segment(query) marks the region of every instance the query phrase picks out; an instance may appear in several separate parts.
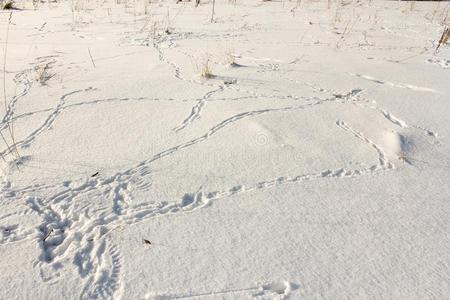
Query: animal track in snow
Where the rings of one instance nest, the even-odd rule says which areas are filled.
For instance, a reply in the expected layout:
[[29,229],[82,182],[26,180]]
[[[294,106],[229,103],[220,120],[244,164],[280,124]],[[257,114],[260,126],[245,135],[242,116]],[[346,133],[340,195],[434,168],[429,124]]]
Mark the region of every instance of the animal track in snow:
[[25,229],[20,226],[20,224],[10,224],[6,225],[0,225],[0,245],[3,244],[13,243],[14,242],[23,240],[31,237],[34,232],[34,230],[25,228]]
[[[245,117],[280,110],[276,109],[250,112],[236,115],[219,123],[203,136],[162,152],[151,159],[123,172],[107,178],[96,177],[88,179],[78,185],[66,184],[63,190],[58,191],[44,200],[37,197],[26,197],[26,203],[43,221],[37,228],[37,240],[41,250],[41,254],[36,264],[44,281],[55,281],[68,264],[74,264],[82,278],[87,278],[87,286],[82,297],[109,297],[119,285],[120,254],[118,249],[105,251],[101,249],[110,245],[110,241],[106,242],[109,232],[125,224],[132,224],[166,214],[189,212],[206,206],[213,201],[233,195],[272,187],[283,184],[328,178],[351,177],[391,168],[393,167],[381,148],[360,132],[340,120],[336,124],[375,149],[379,155],[379,162],[366,169],[347,170],[343,169],[333,170],[325,170],[320,172],[289,177],[280,177],[250,186],[237,185],[225,190],[191,194],[186,194],[180,201],[146,203],[135,205],[132,200],[133,183],[138,188],[143,182],[133,181],[134,177],[144,178],[151,173],[146,165],[174,152],[202,141],[222,128]],[[100,262],[102,256],[109,255],[114,263],[107,264],[101,276],[97,274]],[[91,197],[105,199],[94,205],[89,201]],[[287,109],[302,109],[306,106],[284,108]],[[28,191],[22,191],[20,195],[27,195]],[[352,97],[354,91],[346,97]],[[49,190],[55,187],[44,187]]]
[[[233,23],[232,34],[224,34],[218,24],[207,25],[215,32],[211,35],[189,32],[183,33],[180,19],[173,15],[173,7],[167,7],[167,23],[173,23],[171,19],[176,19],[177,27],[175,31],[156,40],[149,39],[151,32],[144,27],[137,36],[127,31],[128,39],[134,39],[147,47],[142,49],[150,55],[150,63],[141,69],[139,63],[123,69],[115,62],[126,64],[130,61],[137,61],[135,56],[98,65],[86,79],[100,78],[100,85],[107,89],[99,92],[106,98],[89,101],[82,99],[87,89],[60,91],[42,89],[36,92],[37,99],[42,96],[59,94],[51,106],[44,106],[36,101],[31,107],[37,107],[35,111],[28,111],[18,116],[17,109],[23,107],[21,99],[37,86],[32,68],[16,75],[18,96],[9,99],[7,112],[0,121],[0,130],[4,130],[9,122],[20,119],[19,125],[29,122],[27,132],[20,131],[19,147],[30,147],[53,126],[58,126],[62,116],[74,106],[77,114],[62,132],[70,135],[71,123],[79,120],[77,116],[97,104],[119,106],[115,104],[132,105],[140,101],[170,101],[174,105],[182,101],[191,102],[183,117],[171,124],[167,133],[171,135],[170,129],[184,134],[175,135],[166,141],[145,140],[139,147],[155,142],[158,150],[148,153],[140,163],[115,168],[121,170],[111,174],[101,169],[91,173],[97,176],[81,178],[68,174],[57,184],[51,183],[18,187],[0,183],[0,204],[11,202],[15,205],[0,213],[0,246],[22,241],[35,246],[34,269],[46,283],[43,287],[66,280],[83,283],[78,293],[79,299],[108,299],[121,297],[124,260],[113,232],[121,227],[172,214],[182,215],[191,212],[202,213],[210,205],[225,204],[231,196],[251,196],[258,193],[295,186],[301,189],[309,181],[317,180],[323,182],[345,181],[350,178],[383,174],[394,168],[395,156],[407,146],[409,135],[401,136],[405,132],[409,133],[416,128],[435,138],[436,132],[412,124],[415,118],[403,120],[395,110],[391,112],[377,106],[371,107],[361,100],[361,90],[355,89],[342,96],[326,86],[326,82],[334,79],[329,73],[325,76],[310,73],[315,64],[303,68],[300,64],[287,66],[291,63],[264,57],[240,57],[244,60],[252,60],[255,65],[227,70],[236,77],[221,77],[219,68],[214,79],[200,81],[190,77],[191,72],[186,67],[189,63],[188,53],[180,57],[176,52],[190,45],[182,42],[195,38],[193,49],[210,50],[209,40],[229,39],[211,46],[239,44],[239,50],[250,55],[272,56],[277,47],[286,47],[285,55],[298,55],[298,49],[312,45],[313,40],[303,43],[298,28],[287,33],[296,37],[294,42],[290,41],[283,43],[283,36],[278,36],[274,39],[263,38],[261,34],[268,31],[265,24],[260,25],[256,33],[235,34],[235,29],[240,27],[239,22]],[[202,190],[180,190],[174,198],[166,199],[161,195],[153,196],[152,173],[158,166],[157,162],[167,159],[173,161],[190,158],[194,166],[207,163],[195,150],[213,145],[219,149],[225,141],[222,137],[239,138],[235,125],[247,125],[247,120],[264,121],[275,126],[278,120],[294,117],[288,124],[301,123],[302,128],[288,132],[287,143],[296,134],[301,137],[315,139],[329,124],[321,124],[318,132],[306,126],[313,118],[301,118],[310,112],[333,118],[335,108],[340,115],[351,116],[344,121],[340,120],[331,125],[343,130],[344,139],[370,151],[357,152],[357,157],[368,155],[363,164],[343,162],[339,163],[339,157],[348,157],[348,153],[331,158],[333,165],[323,165],[318,168],[306,165],[307,170],[295,172],[296,166],[279,165],[272,170],[276,175],[264,175],[264,170],[244,179],[232,181],[229,185],[222,185],[212,188],[207,186]],[[179,293],[154,295],[164,299],[222,297],[234,298],[279,299],[297,296],[290,293],[299,286],[291,282],[270,279],[261,284],[245,283],[232,289],[226,284],[227,290],[217,291],[208,284]],[[75,32],[76,40],[66,39],[62,42],[74,42],[73,46],[57,46],[67,52],[67,58],[72,57],[73,65],[90,63],[86,50],[76,60],[69,51],[81,46],[78,36],[87,36],[81,44],[96,48],[98,53],[113,42],[115,33],[103,27],[100,36],[82,34],[88,28],[81,23]],[[171,97],[170,85],[174,82],[179,82],[190,95],[188,88],[198,89],[200,84],[202,92],[195,99],[151,98],[116,97],[115,92],[146,94],[167,94]],[[128,17],[119,20],[115,14],[108,16],[120,22],[111,29],[126,30],[136,30],[143,22],[154,23],[155,30],[164,30],[158,20],[165,17],[166,5],[151,11],[151,15],[135,18],[133,23],[128,23]],[[364,75],[352,74],[370,82],[365,84],[373,87],[372,81],[390,90],[389,86],[410,90],[422,95],[440,92],[433,89],[408,84],[385,81]],[[227,112],[219,111],[217,115],[208,117],[213,123],[198,124],[207,113],[213,100],[235,101],[249,98],[249,102],[237,103]],[[22,152],[30,152],[30,166],[35,153],[37,161],[56,150],[46,147],[39,149],[31,148]],[[350,121],[353,117],[362,123],[361,112],[370,119],[374,115],[379,124],[367,124],[373,131],[355,125]],[[159,87],[154,72],[163,69],[169,87]],[[115,44],[110,50],[122,56],[131,54],[137,47],[124,49]],[[262,143],[269,147],[254,147],[258,154],[279,143],[275,140],[267,140]],[[429,61],[437,67],[429,65],[428,69],[448,68],[448,61]],[[161,184],[178,184],[182,177],[161,180]],[[48,33],[57,37],[62,33],[51,23]],[[347,108],[346,104],[362,105],[369,108],[343,111]],[[65,79],[78,81],[77,85],[86,80],[78,75]],[[379,127],[386,125],[399,131],[380,131]],[[329,153],[329,149],[312,149],[316,154]],[[14,173],[15,184],[21,184],[20,173]],[[126,71],[125,78],[113,78],[120,71]],[[108,80],[118,84],[114,89],[108,90]],[[40,58],[38,62],[45,63],[53,58],[49,56]],[[229,91],[235,98],[219,99]],[[96,58],[95,62],[116,57],[113,52],[110,57]],[[331,146],[345,151],[345,143]],[[38,47],[30,54],[42,53],[45,49]],[[327,143],[326,136],[320,136],[321,146]],[[58,137],[59,132],[49,136],[49,142]],[[148,105],[152,113],[161,107]],[[60,165],[62,170],[69,162],[59,161]],[[155,67],[155,60],[158,54],[161,63]],[[147,130],[156,130],[167,127],[165,123],[161,126]],[[160,132],[149,136],[161,137],[165,132]],[[191,177],[185,185],[196,184]],[[127,132],[126,128],[119,128],[118,134]],[[133,140],[144,135],[128,135]],[[245,149],[246,144],[240,143],[238,150]],[[45,41],[38,36],[38,46]],[[305,82],[305,78],[313,78],[311,83]],[[198,173],[206,169],[201,168],[192,171]],[[96,38],[103,41],[97,47]],[[220,103],[220,107],[226,107],[228,103]],[[314,26],[321,30],[320,25],[314,22]],[[264,118],[273,113],[275,118]],[[233,165],[224,172],[233,171]],[[34,128],[29,125],[40,121]],[[290,114],[302,110],[306,113]],[[182,20],[185,14],[180,8]],[[247,197],[235,197],[242,201]],[[171,117],[163,122],[172,122]],[[205,291],[206,285],[213,288]],[[115,154],[123,148],[117,147]],[[165,110],[169,105],[162,103]],[[127,116],[118,121],[128,120]],[[321,41],[321,45],[326,45],[326,41]],[[337,86],[333,81],[329,86]],[[184,151],[189,149],[190,156]],[[314,45],[313,51],[320,45]],[[6,153],[2,147],[0,153]],[[102,27],[108,22],[101,22]],[[275,27],[283,25],[278,22]],[[71,93],[60,96],[67,91]],[[215,173],[219,168],[210,171]],[[161,143],[166,145],[160,149]],[[337,55],[344,58],[349,56]]]
[[[66,99],[70,96],[81,92],[86,91],[92,90],[92,88],[88,88],[86,89],[82,89],[74,91],[67,93],[60,97],[58,105],[54,108],[45,120],[40,126],[32,131],[28,136],[21,140],[16,143],[16,147],[24,147],[28,146],[40,135],[51,127],[63,109],[65,104]],[[0,155],[5,155],[8,150],[0,151]]]
[[434,89],[426,87],[422,87],[410,84],[395,83],[378,79],[368,75],[357,74],[353,73],[348,73],[349,75],[361,78],[370,81],[374,82],[378,84],[387,85],[393,87],[405,89],[408,89],[420,92],[426,92],[438,94],[442,93]]
[[403,128],[415,128],[424,132],[429,136],[433,137],[437,137],[438,135],[437,133],[433,131],[417,125],[410,125],[408,124],[404,121],[398,118],[385,110],[377,109],[378,110],[384,115],[386,119],[387,119],[393,123]]
[[[361,132],[351,127],[343,121],[337,121],[336,125],[342,129],[350,133],[360,140],[372,147],[378,153],[378,162],[366,168],[360,169],[347,170],[343,168],[332,170],[327,169],[319,172],[292,176],[279,177],[268,181],[263,181],[251,186],[237,185],[227,189],[216,191],[206,192],[200,191],[192,194],[188,193],[183,196],[178,208],[184,211],[193,211],[199,208],[205,207],[217,200],[234,195],[244,193],[271,188],[281,185],[328,178],[349,178],[395,168],[394,164],[390,161],[385,151],[379,146]],[[175,213],[178,209],[172,208]],[[394,150],[397,150],[394,144]]]
[[[351,177],[391,168],[393,167],[381,148],[359,131],[352,128],[342,121],[338,121],[337,125],[355,136],[375,149],[379,156],[379,162],[366,169],[344,170],[346,169],[326,170],[314,173],[291,176],[283,176],[258,183],[252,186],[236,185],[219,191],[187,193],[180,199],[172,202],[162,201],[137,204],[133,203],[133,189],[146,189],[150,187],[148,179],[151,174],[150,165],[154,162],[206,140],[221,130],[244,119],[264,114],[306,109],[319,105],[332,102],[340,102],[344,103],[357,101],[361,90],[355,89],[344,95],[337,95],[327,98],[308,97],[309,103],[278,108],[268,108],[239,113],[223,120],[212,127],[202,135],[155,154],[145,161],[107,178],[99,176],[87,179],[80,183],[70,183],[57,186],[53,185],[32,187],[16,192],[16,199],[25,199],[25,203],[33,213],[40,217],[41,222],[36,229],[24,229],[22,236],[13,232],[18,232],[16,227],[11,227],[11,234],[3,240],[10,241],[13,235],[16,241],[32,237],[37,240],[41,250],[41,254],[36,261],[35,266],[44,281],[56,282],[69,265],[76,268],[80,277],[85,281],[85,287],[81,293],[80,299],[98,298],[103,299],[115,297],[120,290],[121,284],[120,274],[121,264],[120,250],[114,245],[109,233],[113,230],[125,224],[132,224],[167,214],[190,212],[208,205],[213,201],[233,195],[269,188],[284,184],[329,178]],[[51,112],[44,123],[25,139],[19,142],[19,146],[29,145],[37,136],[51,126],[63,110],[70,105],[65,103],[66,98],[76,93],[91,89],[72,91],[62,96],[59,103]],[[201,113],[204,104],[213,94],[221,91],[224,87],[220,87],[215,90],[208,92],[194,107],[191,114],[181,125],[180,130],[196,119]],[[256,297],[265,297],[269,295],[284,295],[282,282],[262,286],[251,292]],[[49,196],[45,198],[32,195],[39,191],[45,191]],[[100,199],[94,205],[90,200],[91,198]],[[104,101],[122,101],[113,97]],[[6,187],[5,192],[11,189]],[[72,105],[83,105],[87,103]]]
[[346,102],[352,101],[362,91],[358,89],[355,89],[344,95],[336,95],[332,97],[323,99],[315,98],[316,101],[311,103],[293,106],[289,106],[278,108],[271,108],[249,111],[237,114],[222,121],[211,128],[204,134],[186,142],[162,151],[145,161],[141,163],[142,166],[153,162],[179,151],[190,147],[207,139],[222,129],[235,123],[236,122],[246,118],[265,114],[295,110],[300,110],[309,108],[329,102],[337,101]]
[[30,76],[32,69],[26,69],[16,74],[14,78],[14,83],[15,81],[17,87],[22,86],[21,90],[18,94],[14,95],[8,103],[6,111],[3,117],[0,121],[0,130],[4,130],[8,123],[12,120],[15,113],[14,111],[19,99],[23,97],[28,94],[32,86],[33,82]]
[[428,136],[434,137],[438,137],[438,133],[436,132],[421,126],[412,124],[409,124],[405,121],[399,118],[386,110],[381,108],[374,102],[368,105],[363,104],[363,102],[359,102],[356,104],[362,107],[367,107],[371,109],[375,110],[382,114],[387,120],[396,125],[402,128],[414,128],[425,133]]
[[[121,284],[120,280],[121,258],[120,251],[113,243],[107,234],[109,230],[108,225],[118,224],[120,213],[114,211],[108,214],[105,210],[100,209],[94,213],[88,208],[89,204],[83,203],[82,207],[77,207],[71,200],[58,202],[58,198],[53,199],[52,204],[46,203],[41,199],[28,197],[27,201],[32,209],[42,218],[42,223],[38,228],[39,234],[37,240],[41,250],[41,254],[35,264],[43,281],[56,282],[61,274],[69,265],[73,265],[78,271],[80,278],[86,278],[85,286],[79,299],[110,299],[119,288]],[[79,195],[71,195],[72,199]]]
[[215,298],[232,297],[236,299],[277,299],[281,300],[289,297],[293,290],[300,288],[298,284],[283,280],[279,280],[264,284],[257,284],[248,288],[232,289],[199,293],[172,293],[156,293],[152,292],[148,293],[144,296],[144,299],[156,299],[160,300],[181,299],[196,299]]
[[427,59],[426,62],[436,65],[437,65],[443,68],[443,69],[447,69],[450,68],[450,59],[439,58],[437,57],[432,57],[434,58]]
[[80,296],[80,300],[87,299],[111,299],[115,297],[116,292],[120,291],[121,285],[121,281],[120,274],[122,266],[122,258],[118,247],[115,245],[108,238],[102,240],[99,246],[95,249],[96,254],[95,259],[97,260],[93,262],[92,267],[94,270],[94,274],[88,278],[82,291]]
[[222,86],[212,91],[207,92],[202,99],[199,100],[197,104],[193,107],[191,112],[189,116],[182,122],[182,124],[174,128],[175,133],[176,132],[180,131],[200,117],[201,111],[202,113],[203,108],[206,104],[207,100],[213,96],[211,95],[213,95],[222,91],[223,91],[223,87]]

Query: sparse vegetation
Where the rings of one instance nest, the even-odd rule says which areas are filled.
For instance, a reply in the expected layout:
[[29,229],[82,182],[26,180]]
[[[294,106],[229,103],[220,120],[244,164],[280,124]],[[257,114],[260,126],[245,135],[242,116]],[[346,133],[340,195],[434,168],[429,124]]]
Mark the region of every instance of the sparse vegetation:
[[43,64],[35,67],[36,77],[36,81],[40,84],[44,86],[45,85],[47,85],[48,81],[53,78],[56,74],[51,72],[50,73],[52,62],[48,62],[48,63]]
[[14,1],[10,0],[6,1],[2,1],[0,5],[3,10],[13,10],[18,8],[15,5]]
[[235,59],[235,55],[233,53],[231,49],[229,49],[225,54],[225,64],[229,66],[236,66],[237,64]]
[[211,61],[210,56],[207,54],[205,58],[202,60],[200,64],[197,64],[197,68],[200,72],[201,77],[208,79],[213,78],[214,76],[212,72]]

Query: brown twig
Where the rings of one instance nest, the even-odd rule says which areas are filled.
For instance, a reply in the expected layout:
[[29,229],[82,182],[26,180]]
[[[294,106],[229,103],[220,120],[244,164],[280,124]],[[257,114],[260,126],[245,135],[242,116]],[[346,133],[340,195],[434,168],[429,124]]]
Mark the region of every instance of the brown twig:
[[53,231],[53,228],[50,228],[50,229],[47,233],[43,238],[43,242],[45,242],[48,237],[50,236]]
[[446,27],[443,32],[441,37],[436,48],[435,52],[436,54],[441,45],[447,44],[450,38],[450,28],[448,28]]

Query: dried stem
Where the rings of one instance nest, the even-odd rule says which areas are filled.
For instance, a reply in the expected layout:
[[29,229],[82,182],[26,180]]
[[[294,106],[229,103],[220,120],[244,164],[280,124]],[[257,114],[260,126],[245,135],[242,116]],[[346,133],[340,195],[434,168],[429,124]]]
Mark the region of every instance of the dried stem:
[[[7,51],[9,34],[9,30],[12,18],[12,12],[10,12],[7,26],[7,30],[6,34],[4,54],[3,67],[3,94],[4,98],[5,114],[8,110],[8,107],[6,91],[6,73]],[[11,114],[10,122],[7,118],[6,120],[8,128],[13,145],[11,148],[5,137],[1,132],[1,136],[8,149],[9,153],[14,156],[13,150],[16,154],[18,159],[20,159],[20,155],[18,151],[16,143],[14,138],[13,123],[13,111]],[[18,163],[16,161],[16,166],[19,170],[18,166]]]

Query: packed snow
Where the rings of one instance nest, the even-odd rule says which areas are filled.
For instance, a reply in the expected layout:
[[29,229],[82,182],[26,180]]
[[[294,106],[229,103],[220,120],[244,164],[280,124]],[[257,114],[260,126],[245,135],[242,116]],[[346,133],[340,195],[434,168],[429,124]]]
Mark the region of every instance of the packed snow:
[[197,7],[194,1],[62,0],[55,2],[17,1],[14,9],[0,10],[0,33],[4,106],[0,102],[0,299],[450,299],[450,48],[444,34],[450,23],[450,2],[409,1],[310,1],[214,0],[201,0]]

